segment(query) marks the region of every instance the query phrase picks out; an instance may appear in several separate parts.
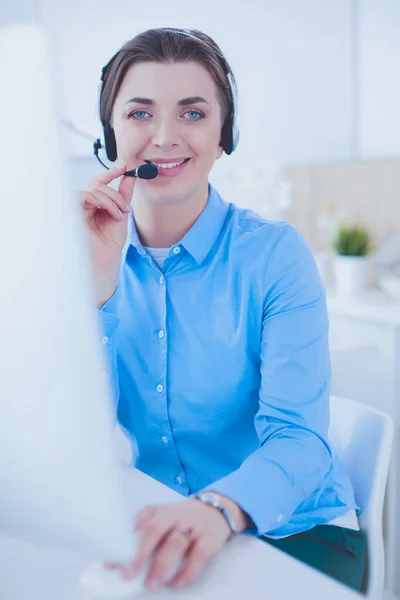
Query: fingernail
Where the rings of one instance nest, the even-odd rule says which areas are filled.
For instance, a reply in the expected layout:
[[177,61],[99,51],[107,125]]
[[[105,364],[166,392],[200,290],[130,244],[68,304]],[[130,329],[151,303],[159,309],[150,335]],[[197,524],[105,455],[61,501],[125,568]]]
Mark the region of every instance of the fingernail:
[[152,591],[154,591],[161,588],[161,583],[158,578],[154,577],[150,579],[147,585],[147,588]]
[[124,216],[124,213],[119,209],[118,208],[118,213],[121,218],[125,217]]

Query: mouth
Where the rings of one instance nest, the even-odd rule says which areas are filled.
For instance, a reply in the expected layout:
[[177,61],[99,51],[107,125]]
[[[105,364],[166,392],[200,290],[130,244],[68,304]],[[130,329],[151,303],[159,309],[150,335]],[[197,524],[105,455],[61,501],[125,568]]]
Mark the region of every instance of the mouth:
[[188,158],[179,158],[167,159],[155,158],[151,160],[144,159],[147,164],[154,164],[158,167],[159,176],[168,177],[172,177],[180,174],[185,168],[191,159],[190,157]]
[[148,164],[154,164],[159,168],[166,169],[170,169],[175,168],[182,165],[186,163],[190,160],[190,158],[186,158],[184,159],[171,160],[163,159],[146,160],[144,161]]

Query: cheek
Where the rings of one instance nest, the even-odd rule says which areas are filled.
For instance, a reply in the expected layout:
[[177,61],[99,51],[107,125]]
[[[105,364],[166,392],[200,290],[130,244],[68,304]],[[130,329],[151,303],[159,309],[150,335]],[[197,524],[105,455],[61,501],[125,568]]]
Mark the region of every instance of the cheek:
[[191,138],[191,144],[197,155],[206,159],[213,159],[214,155],[216,155],[218,151],[221,134],[221,130],[219,126],[212,126],[214,127],[205,128],[201,130],[193,131]]
[[140,150],[143,144],[142,140],[142,136],[135,131],[135,135],[131,135],[133,133],[126,130],[120,131],[116,130],[115,132],[117,144],[118,155],[120,159],[124,159],[135,156]]

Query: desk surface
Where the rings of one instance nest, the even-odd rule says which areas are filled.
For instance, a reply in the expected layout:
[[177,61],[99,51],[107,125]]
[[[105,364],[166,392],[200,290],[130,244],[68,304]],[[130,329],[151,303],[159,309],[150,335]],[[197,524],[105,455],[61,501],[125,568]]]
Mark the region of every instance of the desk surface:
[[[156,595],[145,592],[139,594],[137,598],[158,598],[162,600],[173,598],[185,598],[185,600],[221,600],[227,598],[233,599],[257,600],[266,598],[284,600],[291,598],[313,600],[356,600],[361,597],[338,583],[255,538],[242,534],[229,542],[221,553],[208,568],[200,580],[190,588],[180,591],[163,590]],[[81,574],[88,565],[88,560],[73,554],[0,535],[0,599],[5,600],[82,600],[83,597],[78,587],[78,581]],[[132,468],[134,475],[130,482],[136,490],[146,488],[147,494],[150,488],[157,493],[158,502],[172,502],[183,498],[175,492]]]

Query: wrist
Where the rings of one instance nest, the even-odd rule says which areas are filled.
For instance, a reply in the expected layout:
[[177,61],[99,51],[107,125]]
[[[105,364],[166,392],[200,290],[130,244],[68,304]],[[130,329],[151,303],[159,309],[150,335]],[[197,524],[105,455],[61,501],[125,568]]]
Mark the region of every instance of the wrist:
[[[194,497],[201,501],[202,501],[214,508],[215,510],[219,510],[223,509],[223,514],[221,515],[228,523],[232,533],[237,534],[241,532],[252,525],[251,519],[248,516],[239,506],[239,505],[227,497],[217,492],[210,490],[205,490]],[[216,502],[213,501],[215,497]]]
[[229,498],[219,493],[215,492],[219,497],[223,506],[227,509],[231,516],[235,524],[237,534],[242,532],[253,525],[251,519],[243,509],[235,502]]

